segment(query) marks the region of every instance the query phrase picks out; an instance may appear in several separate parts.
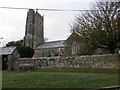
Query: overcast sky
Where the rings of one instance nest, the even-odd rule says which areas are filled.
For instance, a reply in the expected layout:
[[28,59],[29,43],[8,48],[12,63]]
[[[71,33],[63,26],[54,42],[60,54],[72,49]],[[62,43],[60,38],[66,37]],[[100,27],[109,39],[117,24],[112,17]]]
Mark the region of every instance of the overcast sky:
[[[1,43],[0,46],[5,46],[6,43],[11,41],[15,41],[18,40],[23,39],[23,38],[25,34],[25,28],[27,13],[28,10],[24,10],[6,9],[2,9],[0,8],[0,37],[4,37],[2,38],[4,39],[0,40]],[[71,25],[73,20],[74,22],[75,15],[79,14],[81,12],[63,12],[41,11],[37,11],[43,16],[44,14],[44,37],[46,37],[50,40],[47,41],[63,40],[67,39],[67,38],[70,34],[70,23]],[[48,9],[52,8],[53,9],[81,9],[79,10],[89,9],[90,3],[91,3],[95,0],[0,0],[0,7],[9,7],[32,8]]]

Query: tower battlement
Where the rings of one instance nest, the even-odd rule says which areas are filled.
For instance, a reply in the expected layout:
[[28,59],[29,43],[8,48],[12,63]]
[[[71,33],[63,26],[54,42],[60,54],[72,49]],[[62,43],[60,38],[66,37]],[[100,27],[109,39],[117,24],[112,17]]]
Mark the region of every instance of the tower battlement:
[[29,11],[27,13],[26,23],[26,27],[25,30],[26,28],[25,32],[24,43],[25,46],[28,46],[32,48],[35,48],[41,44],[44,43],[44,32],[43,28],[44,30],[43,26],[44,28],[43,23],[43,18],[38,12],[37,10],[36,13],[33,9],[29,9]]

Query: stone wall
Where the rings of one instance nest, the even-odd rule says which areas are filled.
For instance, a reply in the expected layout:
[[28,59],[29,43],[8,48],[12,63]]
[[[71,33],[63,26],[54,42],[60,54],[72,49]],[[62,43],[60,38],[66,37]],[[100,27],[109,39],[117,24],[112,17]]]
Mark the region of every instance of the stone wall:
[[29,64],[33,64],[34,66],[34,68],[56,68],[69,67],[84,68],[118,68],[119,63],[118,61],[120,60],[118,60],[120,57],[118,59],[118,55],[117,54],[115,55],[109,54],[107,55],[96,55],[86,56],[82,56],[66,57],[49,57],[33,58],[23,58],[18,61],[15,62],[17,67],[15,68],[19,68],[20,65]]

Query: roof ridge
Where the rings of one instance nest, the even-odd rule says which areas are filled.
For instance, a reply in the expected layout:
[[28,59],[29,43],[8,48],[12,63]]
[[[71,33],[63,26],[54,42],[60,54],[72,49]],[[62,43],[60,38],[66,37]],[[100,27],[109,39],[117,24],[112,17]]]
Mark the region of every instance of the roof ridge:
[[64,40],[58,40],[56,41],[49,41],[44,43],[54,42],[63,41],[66,41]]
[[57,41],[45,42],[37,47],[38,48],[50,48],[63,47],[65,45],[63,44],[65,40],[59,40]]

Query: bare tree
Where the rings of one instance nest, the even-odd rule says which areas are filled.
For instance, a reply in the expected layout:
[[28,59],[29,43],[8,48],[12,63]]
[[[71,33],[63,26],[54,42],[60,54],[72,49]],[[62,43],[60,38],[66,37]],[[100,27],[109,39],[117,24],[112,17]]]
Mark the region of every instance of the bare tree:
[[119,10],[120,2],[108,2],[104,1],[106,2],[96,2],[93,6],[90,11],[86,11],[80,15],[76,16],[75,21],[71,29],[74,31],[78,32],[84,39],[87,39],[90,44],[98,48],[102,48],[107,49],[112,53],[115,53],[115,49],[118,48],[120,48],[119,44],[120,42],[120,12]]

